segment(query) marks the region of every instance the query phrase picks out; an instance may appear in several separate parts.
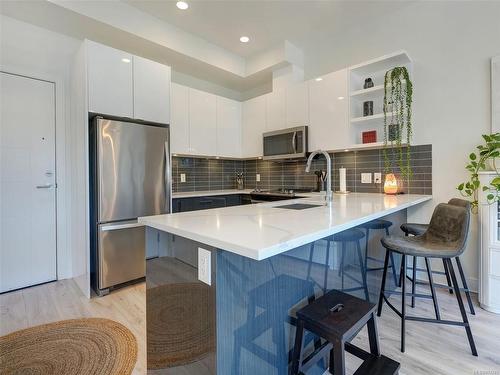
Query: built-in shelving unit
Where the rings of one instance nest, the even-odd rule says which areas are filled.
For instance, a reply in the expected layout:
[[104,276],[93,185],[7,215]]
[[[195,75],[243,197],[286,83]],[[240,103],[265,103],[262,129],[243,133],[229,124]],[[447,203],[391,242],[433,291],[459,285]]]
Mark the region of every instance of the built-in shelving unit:
[[[370,147],[362,143],[362,132],[372,130],[377,131],[377,144],[383,144],[384,124],[383,104],[384,96],[384,78],[387,71],[397,66],[403,66],[407,67],[411,75],[412,69],[411,59],[405,51],[400,51],[371,60],[364,63],[349,67],[349,75],[350,123],[351,127],[350,131],[352,142],[360,148],[366,148]],[[373,101],[373,115],[367,116],[363,116],[363,103],[366,101]],[[363,87],[366,78],[371,78],[374,83],[373,87],[365,89]]]

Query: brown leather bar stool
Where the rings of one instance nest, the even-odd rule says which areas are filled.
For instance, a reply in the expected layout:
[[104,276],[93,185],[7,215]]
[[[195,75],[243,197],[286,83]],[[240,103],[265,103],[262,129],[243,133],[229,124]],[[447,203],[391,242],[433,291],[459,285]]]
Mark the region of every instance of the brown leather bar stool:
[[[379,343],[375,315],[376,305],[337,290],[332,290],[297,312],[297,327],[290,374],[295,375],[305,373],[330,351],[329,373],[336,375],[345,375],[345,351],[363,360],[362,365],[356,371],[356,375],[393,375],[398,373],[400,364],[387,357],[380,355]],[[305,330],[325,340],[327,340],[304,359],[303,358],[304,334]],[[366,324],[368,331],[370,353],[350,343],[353,339]]]
[[[384,270],[379,298],[378,311],[380,317],[384,301],[401,319],[401,351],[405,352],[405,324],[407,320],[450,325],[465,327],[472,354],[477,357],[477,352],[467,315],[463,302],[458,283],[451,261],[462,254],[465,249],[468,235],[470,219],[470,209],[460,206],[441,203],[435,209],[428,228],[423,235],[412,237],[402,237],[392,236],[384,237],[381,241],[383,246],[387,249],[384,264]],[[406,277],[402,278],[401,292],[402,304],[401,311],[397,310],[389,301],[388,297],[393,293],[385,291],[385,286],[389,259],[391,251],[402,255],[402,260],[405,270],[407,256],[425,257],[427,264],[429,259],[434,258],[443,259],[449,271],[452,283],[463,321],[441,320],[436,309],[437,318],[433,319],[406,315],[406,295],[420,297],[413,293],[406,293]],[[431,280],[433,275],[429,275]]]
[[[456,257],[455,259],[460,276],[463,287],[459,289],[465,293],[471,314],[475,316],[475,311],[470,293],[470,289],[468,287],[465,275],[460,261],[460,257]],[[418,236],[424,234],[430,225],[426,224],[409,223],[401,224],[401,229],[407,237],[409,235]],[[447,285],[435,284],[435,287],[443,288],[447,288],[452,295],[453,291],[453,287],[446,262],[443,259],[443,264],[444,272],[429,270],[432,274],[438,274],[445,275],[447,280]],[[428,283],[416,281],[416,271],[425,271],[417,268],[417,258],[413,256],[412,273],[412,277],[408,279],[412,282],[412,293],[415,293],[416,285],[425,285]],[[454,198],[448,201],[448,204],[459,206],[470,210],[470,202],[462,199]],[[411,307],[415,307],[415,297],[412,297]],[[406,276],[406,270],[402,273]]]

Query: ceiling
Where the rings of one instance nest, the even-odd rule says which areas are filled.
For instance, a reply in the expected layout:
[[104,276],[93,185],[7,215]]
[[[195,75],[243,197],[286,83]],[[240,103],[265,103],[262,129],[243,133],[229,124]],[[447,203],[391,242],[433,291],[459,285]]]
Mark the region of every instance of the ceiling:
[[[378,19],[387,19],[388,14],[412,3],[411,1],[318,1],[284,0],[280,1],[242,0],[185,0],[190,5],[186,11],[179,10],[174,0],[121,0],[129,5],[191,33],[195,34],[240,56],[249,57],[274,47],[278,43],[288,40],[298,47],[305,47],[303,43],[311,42],[311,35],[318,33],[341,33],[343,29]],[[250,37],[250,42],[245,44],[238,40],[243,35]]]

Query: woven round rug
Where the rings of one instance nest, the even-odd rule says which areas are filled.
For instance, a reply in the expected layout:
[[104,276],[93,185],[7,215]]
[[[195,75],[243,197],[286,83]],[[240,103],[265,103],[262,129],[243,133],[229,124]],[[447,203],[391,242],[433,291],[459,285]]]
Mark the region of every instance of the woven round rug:
[[5,336],[0,337],[0,374],[34,374],[82,375],[99,374],[116,375],[131,374],[137,359],[137,343],[133,334],[123,325],[111,320],[95,318],[68,320],[37,326],[14,332]]
[[206,285],[199,283],[181,283],[177,284],[168,284],[153,288],[147,290],[147,369],[159,369],[177,366],[190,363],[199,360],[215,350],[215,311],[213,291]]

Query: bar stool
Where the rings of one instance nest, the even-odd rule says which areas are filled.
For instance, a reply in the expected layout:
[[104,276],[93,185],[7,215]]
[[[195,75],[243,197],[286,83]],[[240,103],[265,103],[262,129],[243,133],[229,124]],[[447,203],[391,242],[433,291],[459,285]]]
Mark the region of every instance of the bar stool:
[[[376,305],[358,298],[336,290],[332,290],[297,312],[297,327],[291,367],[291,375],[303,374],[330,351],[329,373],[336,375],[345,375],[345,350],[363,360],[363,364],[356,371],[356,375],[392,375],[398,373],[400,364],[380,354],[379,343],[375,315]],[[305,330],[325,340],[323,344],[304,359],[302,359],[302,351],[304,344],[304,334]],[[366,324],[367,324],[370,353],[350,343],[353,339]]]
[[[364,238],[364,233],[358,229],[354,228],[352,229],[348,229],[327,238],[326,239],[327,243],[323,286],[323,293],[326,293],[328,289],[328,275],[330,255],[331,245],[332,242],[339,243],[341,247],[341,261],[338,273],[338,275],[341,279],[341,290],[347,292],[351,292],[359,290],[364,290],[366,300],[369,301],[369,295],[366,277],[366,272],[363,261],[360,242]],[[361,280],[357,279],[345,270],[345,258],[348,244],[352,244],[356,246],[358,261],[360,268]],[[307,276],[307,280],[311,280],[311,271],[315,247],[314,246],[315,242],[311,244]],[[345,277],[346,277],[361,285],[359,287],[345,288]]]
[[[471,314],[475,316],[475,311],[463,268],[459,257],[456,257],[455,259],[463,287],[459,290],[465,292],[466,297]],[[416,236],[423,235],[428,228],[429,224],[407,223],[401,225],[401,229],[405,234],[405,236],[411,235]],[[444,272],[441,272],[430,270],[431,274],[441,274],[446,276],[447,286],[439,284],[435,284],[435,287],[443,288],[447,288],[452,295],[453,291],[453,288],[447,265],[443,258],[443,264]],[[428,283],[416,281],[416,271],[423,271],[422,269],[418,269],[416,265],[417,261],[416,257],[413,257],[412,272],[412,278],[407,277],[412,283],[412,293],[415,293],[416,285],[425,285]],[[448,201],[448,204],[463,207],[470,210],[470,202],[462,199],[454,198]],[[412,297],[411,307],[415,307],[415,297]],[[406,271],[404,273],[406,276]]]
[[[369,244],[370,230],[384,230],[386,235],[389,236],[389,228],[394,224],[387,220],[380,219],[376,219],[369,222],[361,224],[359,227],[364,228],[366,237],[365,254],[365,266],[366,272],[378,271],[383,269],[383,267],[376,267],[368,268],[368,260],[370,260],[381,263],[383,264],[383,260],[373,257],[368,256]],[[399,286],[397,274],[393,255],[391,254],[390,260],[391,264],[389,267],[392,268],[395,285]]]
[[[384,301],[401,319],[401,351],[405,352],[405,324],[406,320],[461,326],[465,328],[472,354],[477,357],[477,352],[470,326],[464,306],[455,272],[452,266],[451,259],[458,257],[465,249],[468,234],[470,219],[470,209],[454,205],[441,203],[435,209],[427,230],[423,235],[412,237],[405,237],[389,236],[381,239],[382,245],[387,249],[384,264],[384,269],[381,287],[377,315],[381,315]],[[389,259],[391,251],[401,254],[403,265],[405,270],[407,256],[425,257],[427,263],[429,258],[440,258],[444,260],[449,271],[452,283],[462,317],[462,321],[443,320],[439,318],[439,313],[435,302],[436,319],[425,318],[414,316],[407,316],[406,311],[406,295],[422,297],[413,293],[406,293],[406,277],[402,278],[401,292],[402,302],[401,312],[397,310],[389,301],[390,292],[386,293],[385,286]],[[432,283],[431,290],[434,301],[436,301]]]

